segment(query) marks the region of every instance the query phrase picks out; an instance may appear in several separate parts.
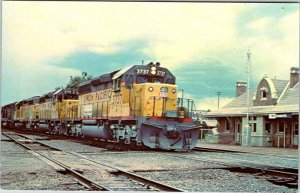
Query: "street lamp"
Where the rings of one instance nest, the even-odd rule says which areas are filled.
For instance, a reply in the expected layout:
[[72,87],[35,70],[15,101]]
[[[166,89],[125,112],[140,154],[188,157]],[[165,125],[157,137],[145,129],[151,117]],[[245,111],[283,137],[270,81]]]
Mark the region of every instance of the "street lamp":
[[221,92],[219,91],[217,92],[218,98],[218,110],[219,108],[219,99]]

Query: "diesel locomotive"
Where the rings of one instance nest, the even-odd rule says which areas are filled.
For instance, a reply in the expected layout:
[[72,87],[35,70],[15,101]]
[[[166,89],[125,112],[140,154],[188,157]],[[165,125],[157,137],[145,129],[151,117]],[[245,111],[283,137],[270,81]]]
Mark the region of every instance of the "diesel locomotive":
[[2,119],[2,127],[10,128],[27,129],[37,132],[49,132],[53,134],[66,134],[112,141],[119,143],[143,145],[151,148],[155,148],[167,150],[182,150],[194,148],[198,140],[200,130],[199,125],[194,123],[192,119],[188,115],[189,109],[179,106],[178,89],[175,83],[175,76],[166,68],[161,67],[159,63],[154,64],[152,62],[147,65],[134,65],[109,73],[94,78],[80,84],[78,88],[68,88],[49,93],[6,105],[1,109]]

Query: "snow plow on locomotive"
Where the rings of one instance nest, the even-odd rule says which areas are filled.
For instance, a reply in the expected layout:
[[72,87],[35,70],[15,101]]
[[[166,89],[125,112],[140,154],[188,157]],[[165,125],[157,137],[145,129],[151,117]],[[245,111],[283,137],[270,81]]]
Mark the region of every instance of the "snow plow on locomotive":
[[[200,129],[198,125],[193,122],[184,108],[178,106],[177,87],[175,84],[175,77],[170,73],[168,69],[161,67],[159,63],[151,63],[147,65],[137,65],[131,66],[106,74],[96,77],[79,85],[78,89],[64,89],[60,90],[19,102],[14,105],[4,106],[3,109],[14,106],[15,107],[13,121],[16,127],[26,129],[30,129],[38,131],[47,131],[54,134],[65,134],[102,139],[119,143],[143,145],[151,148],[155,148],[167,150],[178,150],[191,149],[196,146],[198,140]],[[5,117],[4,122],[4,126],[8,125]]]

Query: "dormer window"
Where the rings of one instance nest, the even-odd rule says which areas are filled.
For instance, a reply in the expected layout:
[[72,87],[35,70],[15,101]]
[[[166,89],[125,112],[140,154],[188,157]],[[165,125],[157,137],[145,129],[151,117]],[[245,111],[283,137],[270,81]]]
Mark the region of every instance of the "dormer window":
[[263,87],[260,89],[261,93],[261,99],[266,99],[267,97],[267,95],[269,91],[266,87]]

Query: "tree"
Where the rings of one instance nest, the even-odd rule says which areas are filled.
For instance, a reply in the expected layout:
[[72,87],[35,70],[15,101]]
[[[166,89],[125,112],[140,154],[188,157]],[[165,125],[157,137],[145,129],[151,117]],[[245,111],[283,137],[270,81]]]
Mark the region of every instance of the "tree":
[[78,87],[80,83],[84,82],[88,80],[92,79],[92,75],[88,75],[86,72],[82,72],[82,76],[74,76],[76,77],[70,76],[69,84],[68,82],[67,87],[67,88],[74,87]]
[[61,86],[60,88],[59,86],[57,87],[53,90],[57,91],[64,88]]

